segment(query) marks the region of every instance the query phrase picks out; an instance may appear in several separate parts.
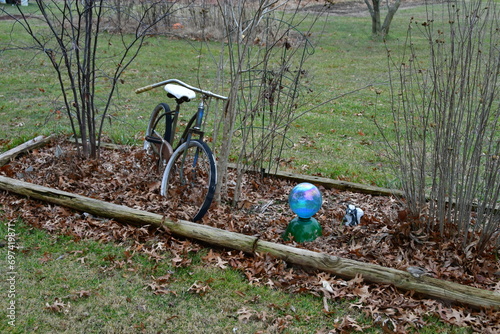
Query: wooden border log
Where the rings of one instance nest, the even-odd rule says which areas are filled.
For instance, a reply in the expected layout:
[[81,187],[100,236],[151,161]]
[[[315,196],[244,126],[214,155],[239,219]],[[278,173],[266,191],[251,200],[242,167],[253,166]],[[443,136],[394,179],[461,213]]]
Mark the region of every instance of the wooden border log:
[[39,136],[24,143],[1,154],[0,155],[0,166],[4,165],[13,159],[18,155],[24,152],[40,147],[44,145],[54,138],[54,135],[46,137],[47,136]]
[[[265,172],[265,175],[271,176],[275,176],[279,178],[300,182],[309,182],[317,185],[321,185],[326,188],[330,188],[368,194],[386,196],[394,195],[403,198],[405,197],[404,191],[397,189],[393,189],[367,185],[344,181],[337,180],[316,176],[312,176],[279,171],[274,172],[276,173]],[[56,136],[50,135],[49,137],[39,136],[12,149],[0,155],[0,167],[16,157],[20,153],[34,149],[43,146]],[[113,149],[119,149],[121,145],[116,145],[111,143],[101,142],[100,145],[102,148]],[[247,171],[254,172],[254,169],[243,166],[243,169]],[[500,210],[500,206],[497,206],[492,209],[495,213]],[[228,168],[237,168],[236,164],[229,164]],[[74,137],[68,139],[69,142],[75,144]],[[477,204],[473,203],[473,208],[475,211]],[[80,138],[76,138],[77,144]]]
[[[351,182],[331,179],[323,177],[298,174],[280,171],[273,172],[264,170],[263,174],[267,176],[275,176],[279,178],[299,182],[308,182],[317,185],[321,185],[327,188],[331,188],[374,195],[387,196],[393,195],[401,197],[404,197],[404,193],[402,190],[385,188],[381,187],[367,185]],[[250,166],[243,165],[241,168],[247,172],[260,173]],[[238,165],[231,163],[227,165],[229,168],[236,169]]]
[[[112,143],[106,142],[101,141],[99,144],[99,148],[111,149],[112,150],[117,150],[122,148],[126,146]],[[72,136],[66,139],[69,143],[80,146],[84,146],[82,144],[82,138]],[[87,143],[90,144],[90,142],[91,141],[87,140]]]
[[405,290],[411,290],[433,297],[478,307],[485,307],[500,308],[500,294],[495,292],[480,289],[424,276],[419,278],[413,277],[410,273],[373,264],[366,263],[261,240],[257,238],[208,226],[180,220],[172,221],[161,215],[152,213],[94,199],[9,178],[0,175],[0,189],[77,210],[139,226],[149,225],[168,229],[173,234],[188,238],[196,239],[217,246],[230,248],[250,253],[256,252],[267,253],[291,263],[310,267],[344,277],[352,278],[360,274],[366,281],[384,284],[392,284],[398,288]]
[[351,182],[336,180],[331,179],[317,176],[311,176],[307,175],[295,174],[286,172],[276,171],[278,172],[268,175],[274,175],[280,178],[300,182],[308,182],[314,184],[320,184],[326,188],[330,188],[374,195],[381,195],[385,196],[394,195],[401,197],[404,197],[404,192],[400,190],[360,184]]
[[[305,175],[278,171],[274,174],[267,174],[270,175],[274,175],[280,178],[300,182],[307,182],[323,186],[326,188],[330,188],[374,195],[388,196],[393,195],[402,198],[406,198],[404,190],[392,189],[355,183],[351,182],[330,179],[322,177]],[[489,207],[487,209],[497,213],[500,209],[500,205],[498,205],[493,208]],[[478,203],[472,203],[472,209],[477,210]],[[451,202],[446,201],[450,205],[454,206],[457,204],[453,201]],[[426,197],[427,201],[431,201],[430,197]]]

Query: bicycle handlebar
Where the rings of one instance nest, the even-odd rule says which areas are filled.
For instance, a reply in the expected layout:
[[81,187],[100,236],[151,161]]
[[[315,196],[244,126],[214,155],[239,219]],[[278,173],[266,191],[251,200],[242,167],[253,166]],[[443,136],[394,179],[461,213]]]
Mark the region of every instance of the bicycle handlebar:
[[213,97],[224,100],[226,100],[229,98],[224,96],[213,93],[209,91],[203,90],[199,88],[191,86],[177,79],[169,79],[164,81],[153,84],[143,87],[139,88],[135,90],[135,93],[138,94],[151,90],[158,87],[163,86],[170,83],[175,83],[199,93],[205,95]]

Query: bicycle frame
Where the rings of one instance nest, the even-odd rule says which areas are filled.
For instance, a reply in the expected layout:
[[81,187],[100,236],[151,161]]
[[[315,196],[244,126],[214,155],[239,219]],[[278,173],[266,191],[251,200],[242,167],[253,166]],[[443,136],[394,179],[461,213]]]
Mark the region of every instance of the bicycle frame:
[[[187,141],[188,148],[193,133],[199,136],[199,140],[203,140],[204,133],[201,129],[203,123],[203,119],[205,110],[205,100],[209,97],[203,94],[195,116],[195,125],[191,128],[188,123],[187,129],[187,135],[185,139],[181,137],[179,145]],[[199,149],[197,149],[194,161],[192,166],[194,171],[198,160]],[[184,165],[187,154],[187,149],[184,153],[182,160],[182,164]],[[184,179],[183,169],[182,171],[181,169],[180,174],[181,179]]]
[[[145,150],[152,148],[152,152],[159,155],[159,163],[165,163],[161,185],[161,195],[168,196],[168,188],[175,190],[172,194],[183,200],[193,202],[196,212],[191,219],[196,220],[201,219],[208,209],[213,199],[217,182],[217,176],[216,161],[210,148],[204,140],[204,132],[203,130],[207,99],[214,97],[225,101],[226,97],[188,85],[176,79],[171,79],[137,89],[135,93],[141,93],[157,87],[164,86],[169,98],[175,98],[177,104],[173,112],[166,103],[159,103],[151,115],[145,139]],[[190,119],[178,141],[177,147],[172,152],[172,146],[176,137],[178,120],[180,112],[180,105],[195,98],[195,92],[201,93],[201,97],[196,111]],[[161,124],[162,118],[165,118],[164,133]],[[193,136],[200,136],[196,140]],[[174,83],[178,85],[168,85]]]
[[[205,110],[205,101],[212,96],[218,99],[227,100],[227,97],[189,85],[177,79],[170,79],[164,81],[149,85],[135,90],[136,94],[137,94],[172,83],[177,84],[193,91],[201,94],[201,100],[198,106],[197,112],[188,123],[184,132],[181,137],[179,142],[175,149],[180,146],[183,142],[190,141],[193,132],[200,135],[200,139],[203,140],[204,133],[201,129]],[[180,110],[180,106],[185,100],[177,100],[177,104],[175,110],[171,113],[173,114],[172,127],[170,138],[163,138],[171,144],[173,144],[174,139],[177,128],[177,123]],[[192,124],[193,120],[195,122],[193,127]]]

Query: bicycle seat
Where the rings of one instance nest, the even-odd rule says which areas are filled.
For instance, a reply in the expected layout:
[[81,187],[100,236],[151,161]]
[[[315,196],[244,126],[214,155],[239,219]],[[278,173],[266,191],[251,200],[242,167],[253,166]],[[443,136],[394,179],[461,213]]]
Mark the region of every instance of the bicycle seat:
[[176,98],[174,99],[179,100],[182,102],[188,102],[192,99],[196,97],[196,96],[195,92],[190,89],[184,87],[179,85],[171,84],[167,84],[164,88],[167,93],[168,93],[167,96],[171,98]]

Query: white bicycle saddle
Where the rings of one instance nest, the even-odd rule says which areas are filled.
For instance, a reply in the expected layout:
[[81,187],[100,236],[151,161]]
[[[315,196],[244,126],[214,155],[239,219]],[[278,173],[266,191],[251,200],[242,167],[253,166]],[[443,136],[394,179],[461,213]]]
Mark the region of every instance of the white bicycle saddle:
[[169,97],[175,97],[176,99],[183,100],[187,102],[196,97],[196,96],[195,92],[189,89],[179,85],[173,84],[166,84],[164,88],[166,92],[167,92]]

